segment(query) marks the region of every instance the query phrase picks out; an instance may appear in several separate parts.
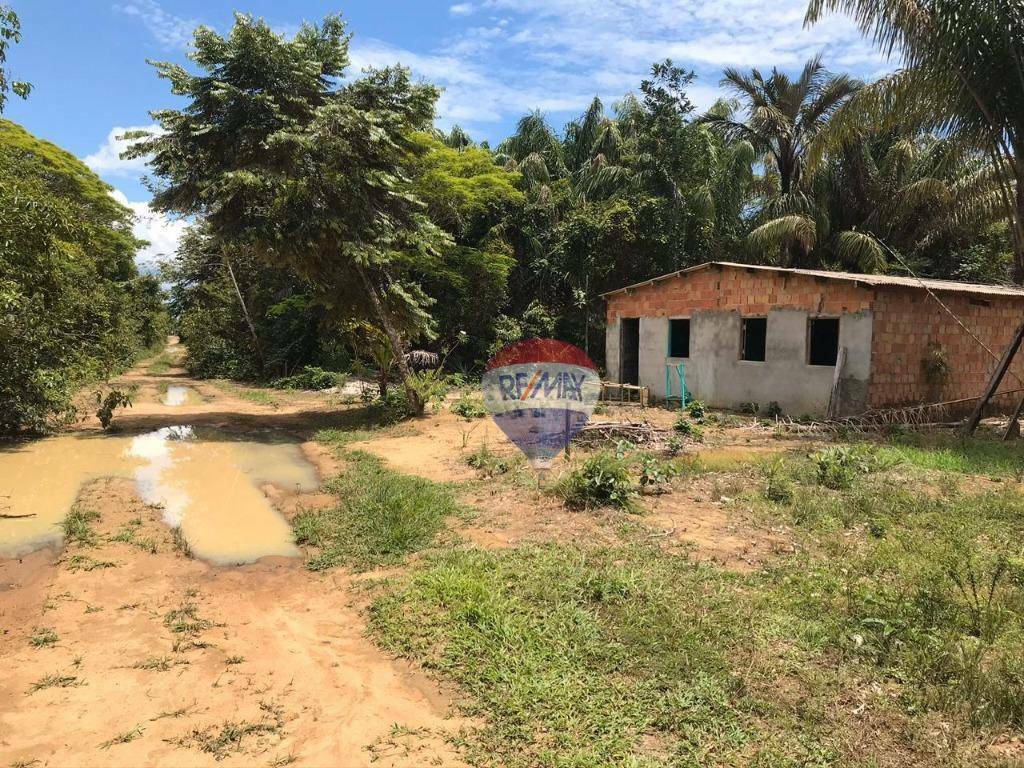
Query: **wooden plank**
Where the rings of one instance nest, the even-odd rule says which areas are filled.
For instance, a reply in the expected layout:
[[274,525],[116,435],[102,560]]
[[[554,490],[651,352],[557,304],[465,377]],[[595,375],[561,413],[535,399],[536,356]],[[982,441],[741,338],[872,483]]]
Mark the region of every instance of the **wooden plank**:
[[1024,321],[1018,328],[1013,339],[1004,352],[1002,357],[993,373],[985,392],[979,401],[975,409],[964,423],[962,430],[965,437],[973,434],[981,420],[984,408],[997,390],[1024,338]]
[[839,392],[842,370],[845,364],[846,358],[846,347],[840,347],[837,356],[832,387],[826,413],[826,417],[831,420],[835,417],[839,410]]
[[1019,437],[1020,433],[1019,419],[1024,412],[1024,397],[1022,397],[1017,406],[1015,411],[1012,415],[1002,436],[1002,440],[1005,441]]

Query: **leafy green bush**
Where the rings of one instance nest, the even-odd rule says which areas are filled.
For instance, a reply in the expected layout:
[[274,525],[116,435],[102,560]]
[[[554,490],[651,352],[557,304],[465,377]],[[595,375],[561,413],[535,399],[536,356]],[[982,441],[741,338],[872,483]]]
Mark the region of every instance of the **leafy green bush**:
[[131,392],[126,392],[118,389],[114,389],[104,394],[100,391],[95,392],[95,399],[98,406],[96,415],[101,424],[102,428],[106,430],[110,428],[115,410],[120,407],[126,407],[130,408],[132,405]]
[[465,460],[468,465],[473,468],[481,471],[485,477],[491,477],[509,472],[511,466],[509,461],[490,450],[486,444],[466,456]]
[[684,415],[680,413],[673,425],[673,429],[680,434],[693,440],[699,442],[703,440],[703,430],[701,426]]
[[71,154],[36,138],[13,123],[0,119],[0,433],[42,430],[75,417],[72,399],[78,389],[123,370],[137,359],[142,349],[166,341],[167,317],[156,277],[139,277],[133,259],[139,243],[132,234],[131,212],[109,195],[110,188]]
[[468,420],[480,418],[488,415],[482,399],[479,397],[463,394],[451,407],[451,412]]
[[782,504],[788,504],[792,502],[794,497],[794,484],[788,475],[784,460],[780,456],[766,462],[762,467],[762,472],[765,478],[764,497],[770,501]]
[[302,371],[291,376],[277,379],[272,382],[271,386],[278,389],[299,390],[322,390],[334,387],[343,387],[347,379],[347,374],[330,371],[326,371],[319,367],[307,365],[303,367]]
[[668,483],[678,472],[675,466],[669,462],[660,461],[655,457],[648,454],[642,454],[639,458],[639,475],[638,482],[642,489],[651,490]]
[[603,451],[588,458],[579,466],[562,475],[554,487],[554,492],[562,498],[567,506],[572,509],[587,509],[603,506],[614,506],[631,511],[635,508],[634,501],[636,490],[631,479],[627,460],[607,451]]
[[688,400],[686,406],[686,410],[690,417],[692,419],[699,422],[705,417],[707,408],[702,401],[693,399],[695,400]]
[[895,462],[881,455],[875,447],[864,444],[832,446],[811,455],[812,462],[816,468],[818,483],[824,487],[836,490],[848,489],[857,477],[892,466]]

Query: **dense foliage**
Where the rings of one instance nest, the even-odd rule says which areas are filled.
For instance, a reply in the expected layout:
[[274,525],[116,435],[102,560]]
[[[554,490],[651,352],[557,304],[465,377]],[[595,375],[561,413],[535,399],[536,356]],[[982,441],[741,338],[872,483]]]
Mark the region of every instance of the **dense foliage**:
[[0,432],[44,428],[51,417],[69,416],[72,397],[80,385],[108,375],[132,362],[139,350],[163,341],[166,333],[166,317],[156,279],[137,275],[133,257],[140,244],[131,232],[131,213],[109,194],[111,189],[69,153],[38,139],[11,122],[0,120],[0,351]]
[[[402,69],[374,71],[346,83],[349,38],[337,16],[285,40],[259,21],[241,15],[228,38],[197,29],[195,60],[206,73],[198,77],[171,65],[158,65],[177,91],[192,99],[187,110],[156,113],[167,132],[138,145],[138,154],[155,152],[158,206],[201,217],[208,256],[198,260],[185,247],[175,272],[175,305],[195,373],[271,378],[351,353],[383,370],[382,383],[401,370],[402,354],[413,343],[446,353],[449,367],[476,369],[497,347],[528,336],[558,336],[583,346],[599,363],[603,357],[603,292],[713,259],[1000,282],[1020,271],[1014,257],[1017,225],[1004,203],[1015,195],[1004,159],[994,168],[985,133],[945,130],[960,123],[907,115],[901,123],[879,114],[863,121],[888,81],[866,84],[828,70],[818,56],[797,73],[726,70],[722,84],[735,96],[698,115],[686,94],[694,75],[666,61],[653,66],[649,77],[609,110],[597,98],[559,133],[537,112],[524,116],[511,136],[497,146],[477,145],[457,126],[445,133],[431,126],[436,90],[411,83]],[[1005,141],[1016,142],[1012,115],[1000,123]]]

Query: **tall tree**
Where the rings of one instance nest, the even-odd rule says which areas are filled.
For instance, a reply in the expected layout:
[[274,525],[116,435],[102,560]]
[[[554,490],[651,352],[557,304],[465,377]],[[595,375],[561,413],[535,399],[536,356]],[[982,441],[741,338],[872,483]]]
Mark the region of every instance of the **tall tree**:
[[334,315],[373,319],[393,343],[411,404],[421,412],[423,404],[410,384],[410,372],[402,357],[408,337],[430,331],[425,297],[414,283],[403,279],[403,267],[447,244],[448,237],[430,221],[403,181],[403,169],[423,148],[412,139],[415,131],[430,128],[438,92],[430,85],[413,83],[407,70],[396,68],[370,70],[357,80],[341,81],[349,64],[349,37],[340,16],[327,16],[320,25],[304,24],[290,41],[272,30],[265,22],[238,13],[231,33],[226,38],[203,26],[196,30],[193,58],[201,74],[167,62],[155,63],[160,76],[169,80],[173,92],[189,100],[184,109],[153,112],[164,133],[144,137],[130,149],[131,156],[151,156],[150,165],[161,182],[154,190],[153,204],[157,209],[203,218],[213,239],[223,245],[249,248],[268,262],[292,267]]
[[27,98],[32,88],[31,84],[24,81],[11,79],[5,66],[8,49],[11,44],[21,42],[21,30],[19,17],[10,6],[0,3],[0,113],[2,113],[8,97],[8,93],[13,93],[21,98]]
[[982,150],[989,156],[992,171],[1001,181],[999,197],[1013,236],[1016,281],[1024,281],[1024,78],[1024,4],[1011,0],[811,0],[805,22],[816,23],[827,11],[850,13],[864,34],[870,36],[883,53],[901,55],[903,67],[866,88],[834,120],[840,141],[857,134],[865,123],[887,127],[895,125],[915,126],[963,141]]
[[722,85],[734,92],[747,114],[746,122],[737,121],[732,114],[710,113],[703,118],[704,122],[730,138],[749,142],[777,178],[778,190],[784,196],[799,190],[803,181],[805,158],[822,136],[833,113],[858,90],[860,83],[846,75],[831,75],[823,66],[820,55],[808,61],[796,80],[775,68],[767,79],[755,68],[748,75],[731,68],[725,70]]

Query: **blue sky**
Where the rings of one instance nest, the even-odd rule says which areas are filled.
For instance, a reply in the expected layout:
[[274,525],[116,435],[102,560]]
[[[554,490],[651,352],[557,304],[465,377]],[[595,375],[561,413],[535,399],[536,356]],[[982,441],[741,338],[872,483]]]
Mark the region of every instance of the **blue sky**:
[[821,51],[829,68],[869,78],[890,67],[843,17],[832,17],[807,30],[802,25],[807,0],[521,0],[362,0],[347,2],[251,0],[244,5],[218,0],[10,0],[21,17],[24,41],[9,51],[8,65],[16,78],[30,80],[36,87],[28,101],[10,100],[4,116],[78,155],[111,184],[139,216],[138,233],[153,243],[138,259],[143,266],[171,253],[185,225],[148,211],[142,163],[119,161],[117,135],[126,128],[150,126],[149,110],[176,105],[164,81],[157,80],[146,58],[185,63],[192,31],[199,23],[227,32],[235,9],[262,17],[286,35],[305,20],[317,20],[332,12],[342,12],[354,34],[352,53],[354,69],[400,62],[445,89],[439,105],[439,122],[444,128],[459,122],[475,139],[501,140],[525,112],[539,107],[558,130],[598,94],[608,107],[639,83],[652,62],[668,57],[698,73],[689,95],[699,108],[708,107],[720,94],[718,83],[723,67],[797,70],[808,57]]

